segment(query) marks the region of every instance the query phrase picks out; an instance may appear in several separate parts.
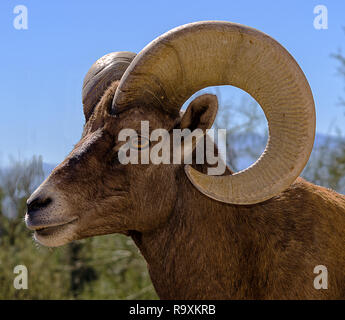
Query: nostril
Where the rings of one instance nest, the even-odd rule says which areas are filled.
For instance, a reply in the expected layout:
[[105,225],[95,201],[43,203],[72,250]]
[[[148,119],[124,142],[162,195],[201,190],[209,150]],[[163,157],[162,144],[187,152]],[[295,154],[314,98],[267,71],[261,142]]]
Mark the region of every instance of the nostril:
[[53,200],[49,197],[47,198],[37,197],[31,200],[32,201],[27,202],[27,211],[29,215],[30,213],[31,212],[36,211],[42,209],[43,209],[49,205],[52,201]]

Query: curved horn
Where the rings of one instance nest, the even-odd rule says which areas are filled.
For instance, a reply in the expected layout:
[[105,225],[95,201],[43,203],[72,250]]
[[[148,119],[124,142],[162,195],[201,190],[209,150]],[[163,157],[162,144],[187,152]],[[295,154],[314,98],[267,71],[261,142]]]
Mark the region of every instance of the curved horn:
[[106,89],[113,81],[120,80],[129,65],[134,58],[136,54],[131,52],[114,52],[106,55],[99,59],[91,66],[84,79],[82,93],[82,100],[84,108],[84,114],[87,121]]
[[301,69],[289,53],[276,41],[262,32],[242,25],[226,22],[209,21],[189,24],[174,29],[159,37],[143,49],[127,70],[121,80],[113,100],[113,107],[120,109],[127,105],[136,104],[142,105],[147,103],[170,112],[177,113],[181,106],[193,93],[207,86],[226,85],[233,85],[249,93],[261,106],[268,121],[269,137],[266,149],[258,160],[247,169],[230,176],[210,176],[202,174],[189,166],[185,167],[186,174],[195,187],[207,196],[223,202],[237,204],[255,204],[271,198],[286,189],[300,174],[309,158],[313,145],[315,130],[315,109],[311,90]]

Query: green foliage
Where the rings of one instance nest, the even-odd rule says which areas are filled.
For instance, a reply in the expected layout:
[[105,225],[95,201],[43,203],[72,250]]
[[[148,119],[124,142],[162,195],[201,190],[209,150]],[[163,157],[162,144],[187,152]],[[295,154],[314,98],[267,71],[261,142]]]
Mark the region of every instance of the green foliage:
[[[345,142],[343,128],[335,128],[339,138],[332,141],[328,138],[318,148],[314,148],[314,150],[310,160],[304,172],[304,176],[310,181],[323,186],[331,188],[341,193],[345,193]],[[340,50],[337,54],[331,56],[339,62],[338,73],[344,82],[345,78],[345,59]],[[341,98],[340,103],[341,106],[345,106],[345,100]]]
[[[42,159],[34,157],[31,161],[14,162],[12,167],[1,173],[0,188],[0,299],[156,299],[157,297],[148,275],[146,263],[131,239],[121,235],[111,235],[81,240],[56,249],[45,248],[36,244],[32,238],[32,234],[25,226],[24,219],[25,207],[27,198],[43,178]],[[17,275],[13,273],[14,267],[18,265],[25,265],[28,270],[28,290],[16,290],[12,282]]]
[[315,147],[310,159],[303,173],[303,177],[309,181],[322,186],[330,188],[338,192],[343,193],[345,192],[345,141],[339,138],[339,140],[327,138],[319,147]]

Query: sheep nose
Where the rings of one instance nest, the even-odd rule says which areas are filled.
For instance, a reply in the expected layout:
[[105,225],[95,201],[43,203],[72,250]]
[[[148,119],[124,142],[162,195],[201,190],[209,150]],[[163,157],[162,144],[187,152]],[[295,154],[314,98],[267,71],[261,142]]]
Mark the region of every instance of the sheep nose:
[[30,215],[37,211],[45,208],[49,206],[52,201],[53,200],[49,197],[46,197],[38,196],[32,199],[30,197],[27,202],[27,214]]

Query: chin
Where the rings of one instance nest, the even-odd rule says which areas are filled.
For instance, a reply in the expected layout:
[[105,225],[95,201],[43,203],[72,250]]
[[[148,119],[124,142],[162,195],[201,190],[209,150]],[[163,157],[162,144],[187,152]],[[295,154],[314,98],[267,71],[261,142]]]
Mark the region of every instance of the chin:
[[34,240],[40,244],[47,247],[58,247],[69,243],[77,238],[75,230],[75,225],[71,224],[66,224],[68,225],[54,227],[44,228],[39,230],[35,230],[34,235]]

